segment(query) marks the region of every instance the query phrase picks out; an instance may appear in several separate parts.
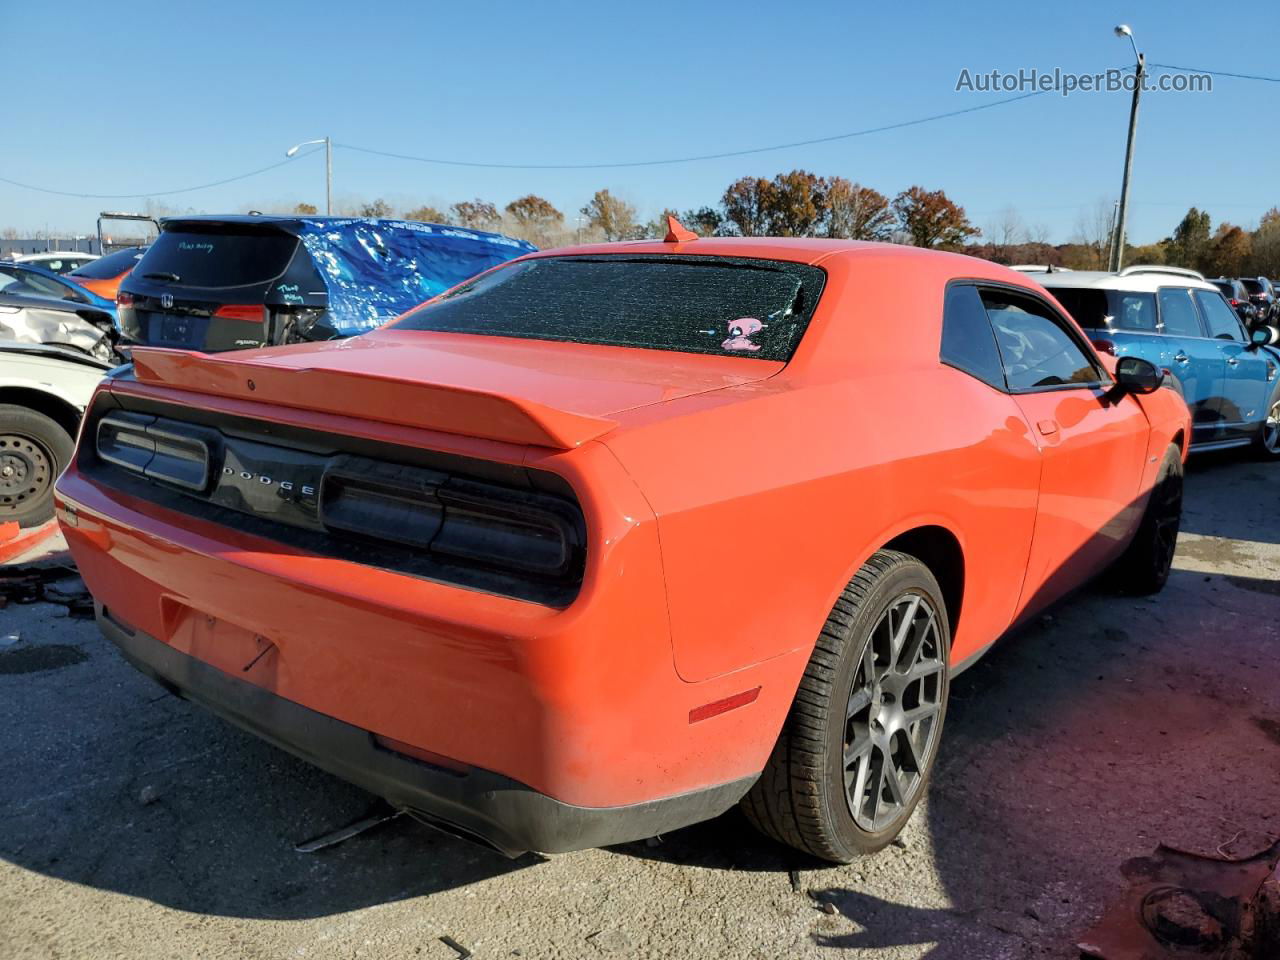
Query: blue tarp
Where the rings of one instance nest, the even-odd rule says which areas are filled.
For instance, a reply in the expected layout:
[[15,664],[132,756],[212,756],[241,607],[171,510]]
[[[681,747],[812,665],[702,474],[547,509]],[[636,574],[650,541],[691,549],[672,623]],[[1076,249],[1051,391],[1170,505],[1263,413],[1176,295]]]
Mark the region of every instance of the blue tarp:
[[327,324],[343,335],[353,335],[381,326],[392,318],[484,270],[536,250],[532,244],[503,235],[455,227],[400,220],[356,218],[326,219],[301,219],[298,233],[326,284],[328,296]]

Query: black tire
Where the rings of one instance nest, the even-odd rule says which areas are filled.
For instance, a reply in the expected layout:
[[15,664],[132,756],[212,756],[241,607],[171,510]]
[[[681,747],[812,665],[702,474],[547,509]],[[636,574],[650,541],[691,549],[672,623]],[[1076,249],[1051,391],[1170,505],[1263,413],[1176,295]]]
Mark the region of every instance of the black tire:
[[[766,835],[822,859],[844,863],[882,849],[900,833],[926,789],[941,736],[949,685],[950,630],[941,590],[931,572],[914,557],[886,549],[873,555],[846,587],[822,629],[781,734],[758,782],[741,802],[747,818]],[[910,624],[896,650],[893,634],[909,620]]]
[[1113,567],[1113,582],[1122,592],[1134,595],[1148,595],[1160,592],[1166,584],[1171,569],[1182,512],[1183,468],[1180,448],[1173,444],[1168,447],[1134,539]]
[[54,420],[43,414],[22,406],[0,403],[0,522],[17,522],[24,528],[37,526],[53,517],[54,512],[53,499],[54,481],[70,461],[74,448],[73,438]]
[[1280,385],[1277,386],[1268,401],[1266,414],[1253,448],[1253,452],[1257,458],[1266,461],[1273,461],[1280,460]]

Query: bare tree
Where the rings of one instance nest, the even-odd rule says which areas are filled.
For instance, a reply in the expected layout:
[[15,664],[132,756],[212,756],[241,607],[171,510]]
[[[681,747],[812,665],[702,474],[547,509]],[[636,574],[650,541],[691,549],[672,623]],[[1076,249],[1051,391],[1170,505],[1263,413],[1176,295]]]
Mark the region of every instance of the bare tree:
[[1107,268],[1110,258],[1114,217],[1114,203],[1102,197],[1092,207],[1082,210],[1077,217],[1073,242],[1078,243],[1088,251],[1089,261],[1088,268],[1101,270]]
[[983,229],[983,235],[987,237],[992,248],[992,257],[997,262],[1008,264],[1012,262],[1013,248],[1025,242],[1027,233],[1025,224],[1015,208],[1010,205],[1003,208]]

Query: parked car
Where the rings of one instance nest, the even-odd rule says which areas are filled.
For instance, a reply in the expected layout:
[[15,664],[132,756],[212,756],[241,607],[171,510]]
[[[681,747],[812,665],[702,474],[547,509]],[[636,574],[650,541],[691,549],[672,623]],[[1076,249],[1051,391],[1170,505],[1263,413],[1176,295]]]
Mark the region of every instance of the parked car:
[[119,288],[118,301],[123,332],[130,342],[215,352],[300,341],[333,339],[368,331],[479,272],[535,249],[528,243],[498,234],[410,221],[248,215],[225,217],[187,217],[162,220],[160,235]]
[[110,365],[67,347],[0,341],[0,523],[17,521],[22,527],[37,526],[53,517],[53,482],[70,460],[80,419],[95,389]]
[[1280,318],[1280,305],[1277,301],[1277,294],[1268,279],[1264,277],[1240,278],[1240,281],[1249,294],[1250,299],[1257,309],[1259,321],[1268,324],[1276,323]]
[[1157,592],[1168,575],[1179,523],[1188,409],[1146,359],[1104,358],[1034,280],[993,263],[913,247],[804,239],[696,239],[673,228],[670,239],[539,253],[493,269],[360,339],[215,355],[142,348],[99,389],[57,493],[63,530],[108,634],[133,664],[165,685],[436,825],[507,852],[569,850],[643,838],[720,814],[739,801],[763,832],[818,856],[842,862],[890,843],[922,796],[941,736],[950,680],[1010,628],[1099,573],[1130,592]]
[[98,295],[115,302],[119,285],[141,258],[146,248],[136,246],[124,248],[101,257],[70,272],[66,277]]
[[78,283],[74,278],[57,274],[35,264],[0,262],[0,291],[15,295],[44,297],[88,306],[107,313],[114,318],[116,314],[116,306],[114,300],[102,296]]
[[112,365],[120,361],[115,347],[118,340],[114,304],[48,271],[26,265],[0,263],[0,340],[68,346]]
[[1240,280],[1222,277],[1208,281],[1220,290],[1227,302],[1235,311],[1248,329],[1258,322],[1258,308],[1251,302],[1249,293]]
[[62,274],[78,268],[97,259],[98,255],[89,253],[75,252],[50,251],[17,256],[16,262],[29,264],[41,267],[55,273]]
[[1246,329],[1219,289],[1194,271],[1171,267],[1133,265],[1115,273],[1081,271],[1034,275],[1086,330],[1097,348],[1116,357],[1140,356],[1174,375],[1167,382],[1185,398],[1195,422],[1190,447],[1194,451],[1253,445],[1260,456],[1270,459],[1280,458],[1280,432],[1275,428],[1280,412],[1280,351],[1275,348],[1280,332],[1266,326]]

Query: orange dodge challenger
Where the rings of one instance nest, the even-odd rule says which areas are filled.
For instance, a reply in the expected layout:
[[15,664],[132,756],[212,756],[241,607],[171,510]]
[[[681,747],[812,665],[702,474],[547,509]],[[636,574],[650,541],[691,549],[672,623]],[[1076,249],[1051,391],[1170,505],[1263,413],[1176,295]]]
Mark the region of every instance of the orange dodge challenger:
[[901,830],[923,793],[941,738],[949,681],[1013,626],[1102,571],[1129,592],[1157,592],[1167,579],[1180,520],[1188,409],[1146,360],[1101,358],[1052,297],[1025,275],[968,257],[893,245],[798,239],[695,239],[674,225],[666,241],[587,246],[530,255],[475,277],[380,330],[356,338],[219,355],[136,348],[133,369],[105,380],[85,417],[76,458],[57,484],[59,517],[106,634],[133,664],[168,688],[435,825],[506,852],[565,851],[643,838],[718,815],[738,802],[764,833],[838,862],[882,848]]

